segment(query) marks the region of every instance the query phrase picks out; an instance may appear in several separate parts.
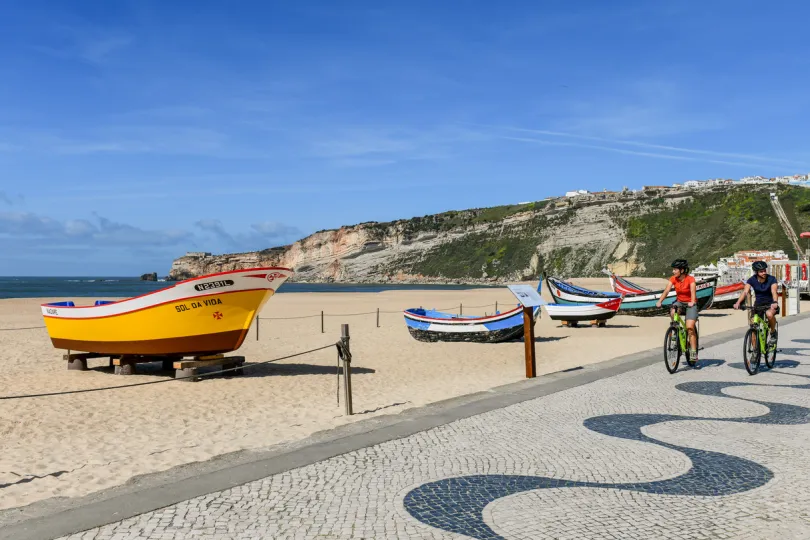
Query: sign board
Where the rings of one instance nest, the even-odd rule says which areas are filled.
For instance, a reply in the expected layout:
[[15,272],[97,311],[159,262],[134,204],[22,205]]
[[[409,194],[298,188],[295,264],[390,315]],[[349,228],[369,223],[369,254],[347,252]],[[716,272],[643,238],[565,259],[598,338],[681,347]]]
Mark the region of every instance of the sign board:
[[513,293],[524,307],[537,307],[546,304],[546,303],[535,288],[529,285],[508,285],[509,290]]

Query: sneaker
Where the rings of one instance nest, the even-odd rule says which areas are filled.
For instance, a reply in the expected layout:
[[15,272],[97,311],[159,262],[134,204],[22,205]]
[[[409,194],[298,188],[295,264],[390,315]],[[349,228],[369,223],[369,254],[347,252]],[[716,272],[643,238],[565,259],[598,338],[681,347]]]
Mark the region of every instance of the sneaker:
[[775,346],[777,342],[778,336],[778,332],[775,332],[769,336],[768,342],[768,346],[771,347]]
[[694,362],[695,366],[694,367],[695,369],[699,369],[698,358],[698,352],[695,350],[690,350],[690,359]]

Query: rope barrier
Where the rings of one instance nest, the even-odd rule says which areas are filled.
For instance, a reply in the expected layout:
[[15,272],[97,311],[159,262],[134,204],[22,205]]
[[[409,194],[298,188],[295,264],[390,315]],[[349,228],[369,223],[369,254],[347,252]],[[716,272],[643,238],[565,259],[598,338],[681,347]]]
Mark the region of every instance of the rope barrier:
[[[259,320],[295,320],[320,317],[320,313],[312,315],[291,317],[259,317]],[[378,311],[369,311],[371,312],[348,313],[340,313],[336,314],[324,313],[324,317],[346,317],[366,315],[375,315]],[[469,306],[464,307],[474,309],[477,308],[484,308],[497,305],[494,303],[489,304]],[[379,314],[401,314],[405,310],[388,311],[380,310]],[[450,307],[435,308],[440,311],[447,311],[455,309],[459,305],[455,305]]]
[[260,320],[291,320],[311,318],[320,317],[319,313],[314,315],[301,316],[293,317],[259,317]]
[[34,327],[30,327],[12,328],[0,328],[0,331],[24,330],[37,329],[47,328],[44,326],[38,326]]
[[[0,396],[0,400],[25,399],[23,398],[44,397],[84,393],[141,386],[171,382],[183,381],[184,379],[178,379],[172,378],[155,381],[150,381],[123,385],[58,392],[36,394],[5,396]],[[238,367],[219,370],[195,375],[198,378],[215,375],[227,372],[239,370],[279,361],[312,353],[335,347],[334,343],[322,347],[261,362],[248,364]]]

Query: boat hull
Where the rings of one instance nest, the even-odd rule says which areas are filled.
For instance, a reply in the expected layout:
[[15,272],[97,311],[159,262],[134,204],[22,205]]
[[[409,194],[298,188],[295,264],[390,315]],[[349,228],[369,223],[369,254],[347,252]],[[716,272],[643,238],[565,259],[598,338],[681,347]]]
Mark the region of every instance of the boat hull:
[[[670,305],[676,301],[676,293],[673,289],[662,302],[662,307],[658,308],[656,304],[664,289],[657,291],[624,295],[618,313],[622,315],[641,316],[656,316],[668,314]],[[575,286],[550,276],[547,280],[550,293],[556,303],[573,305],[582,304],[592,304],[598,302],[603,302],[619,297],[617,293],[590,290]],[[710,279],[702,282],[698,282],[696,287],[697,305],[699,311],[706,309],[711,305],[714,297],[716,279]]]
[[[406,310],[404,314],[407,327],[410,334],[414,339],[424,342],[460,342],[483,343],[497,343],[516,339],[522,336],[524,332],[523,308],[517,308],[504,313],[488,317],[455,317],[443,313],[416,309]],[[534,308],[533,313],[532,325],[536,320],[541,308]]]
[[197,356],[230,352],[240,347],[256,314],[292,272],[287,269],[251,269],[195,278],[149,295],[101,305],[76,307],[50,304],[42,305],[44,319],[54,348],[108,355],[165,356]]
[[522,336],[525,330],[522,325],[501,330],[491,331],[459,332],[444,332],[418,329],[409,326],[408,329],[411,336],[418,341],[425,342],[459,342],[482,343],[497,343],[514,340]]
[[602,321],[611,319],[615,316],[621,303],[621,299],[615,299],[605,303],[588,305],[584,304],[569,305],[561,304],[547,304],[544,306],[551,320],[575,322],[587,321]]
[[727,309],[732,308],[739,298],[741,291],[744,289],[745,283],[740,283],[729,286],[719,287],[716,292],[714,300],[711,307],[714,309]]

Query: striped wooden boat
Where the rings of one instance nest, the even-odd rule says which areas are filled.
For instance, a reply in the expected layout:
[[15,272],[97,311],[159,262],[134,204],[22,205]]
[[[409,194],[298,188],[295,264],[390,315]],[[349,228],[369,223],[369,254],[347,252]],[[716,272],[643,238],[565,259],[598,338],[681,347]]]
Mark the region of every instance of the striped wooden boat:
[[[602,302],[617,298],[623,298],[618,312],[620,315],[649,316],[665,315],[669,313],[669,306],[675,302],[676,294],[674,290],[669,293],[662,304],[662,308],[657,308],[656,304],[664,290],[624,294],[614,292],[596,291],[576,286],[558,278],[546,277],[550,293],[557,304],[590,304]],[[696,292],[698,311],[707,309],[712,303],[715,294],[717,278],[710,278],[697,282]]]
[[[737,283],[717,287],[715,293],[710,309],[727,309],[733,307],[746,284],[742,281]],[[622,277],[609,272],[611,286],[614,292],[622,294],[632,294],[649,292],[649,289],[640,286]]]
[[[524,332],[524,323],[523,308],[519,303],[516,308],[489,316],[465,316],[420,308],[412,308],[404,311],[404,317],[409,332],[414,339],[424,342],[460,342],[493,343],[508,341],[521,337]],[[540,314],[540,307],[535,307],[532,313],[533,325]]]
[[140,296],[118,301],[99,300],[92,306],[76,306],[73,301],[44,304],[40,308],[54,348],[103,354],[158,356],[195,356],[231,352],[240,347],[256,314],[293,272],[287,268],[266,267],[217,273],[189,279],[163,289]]

